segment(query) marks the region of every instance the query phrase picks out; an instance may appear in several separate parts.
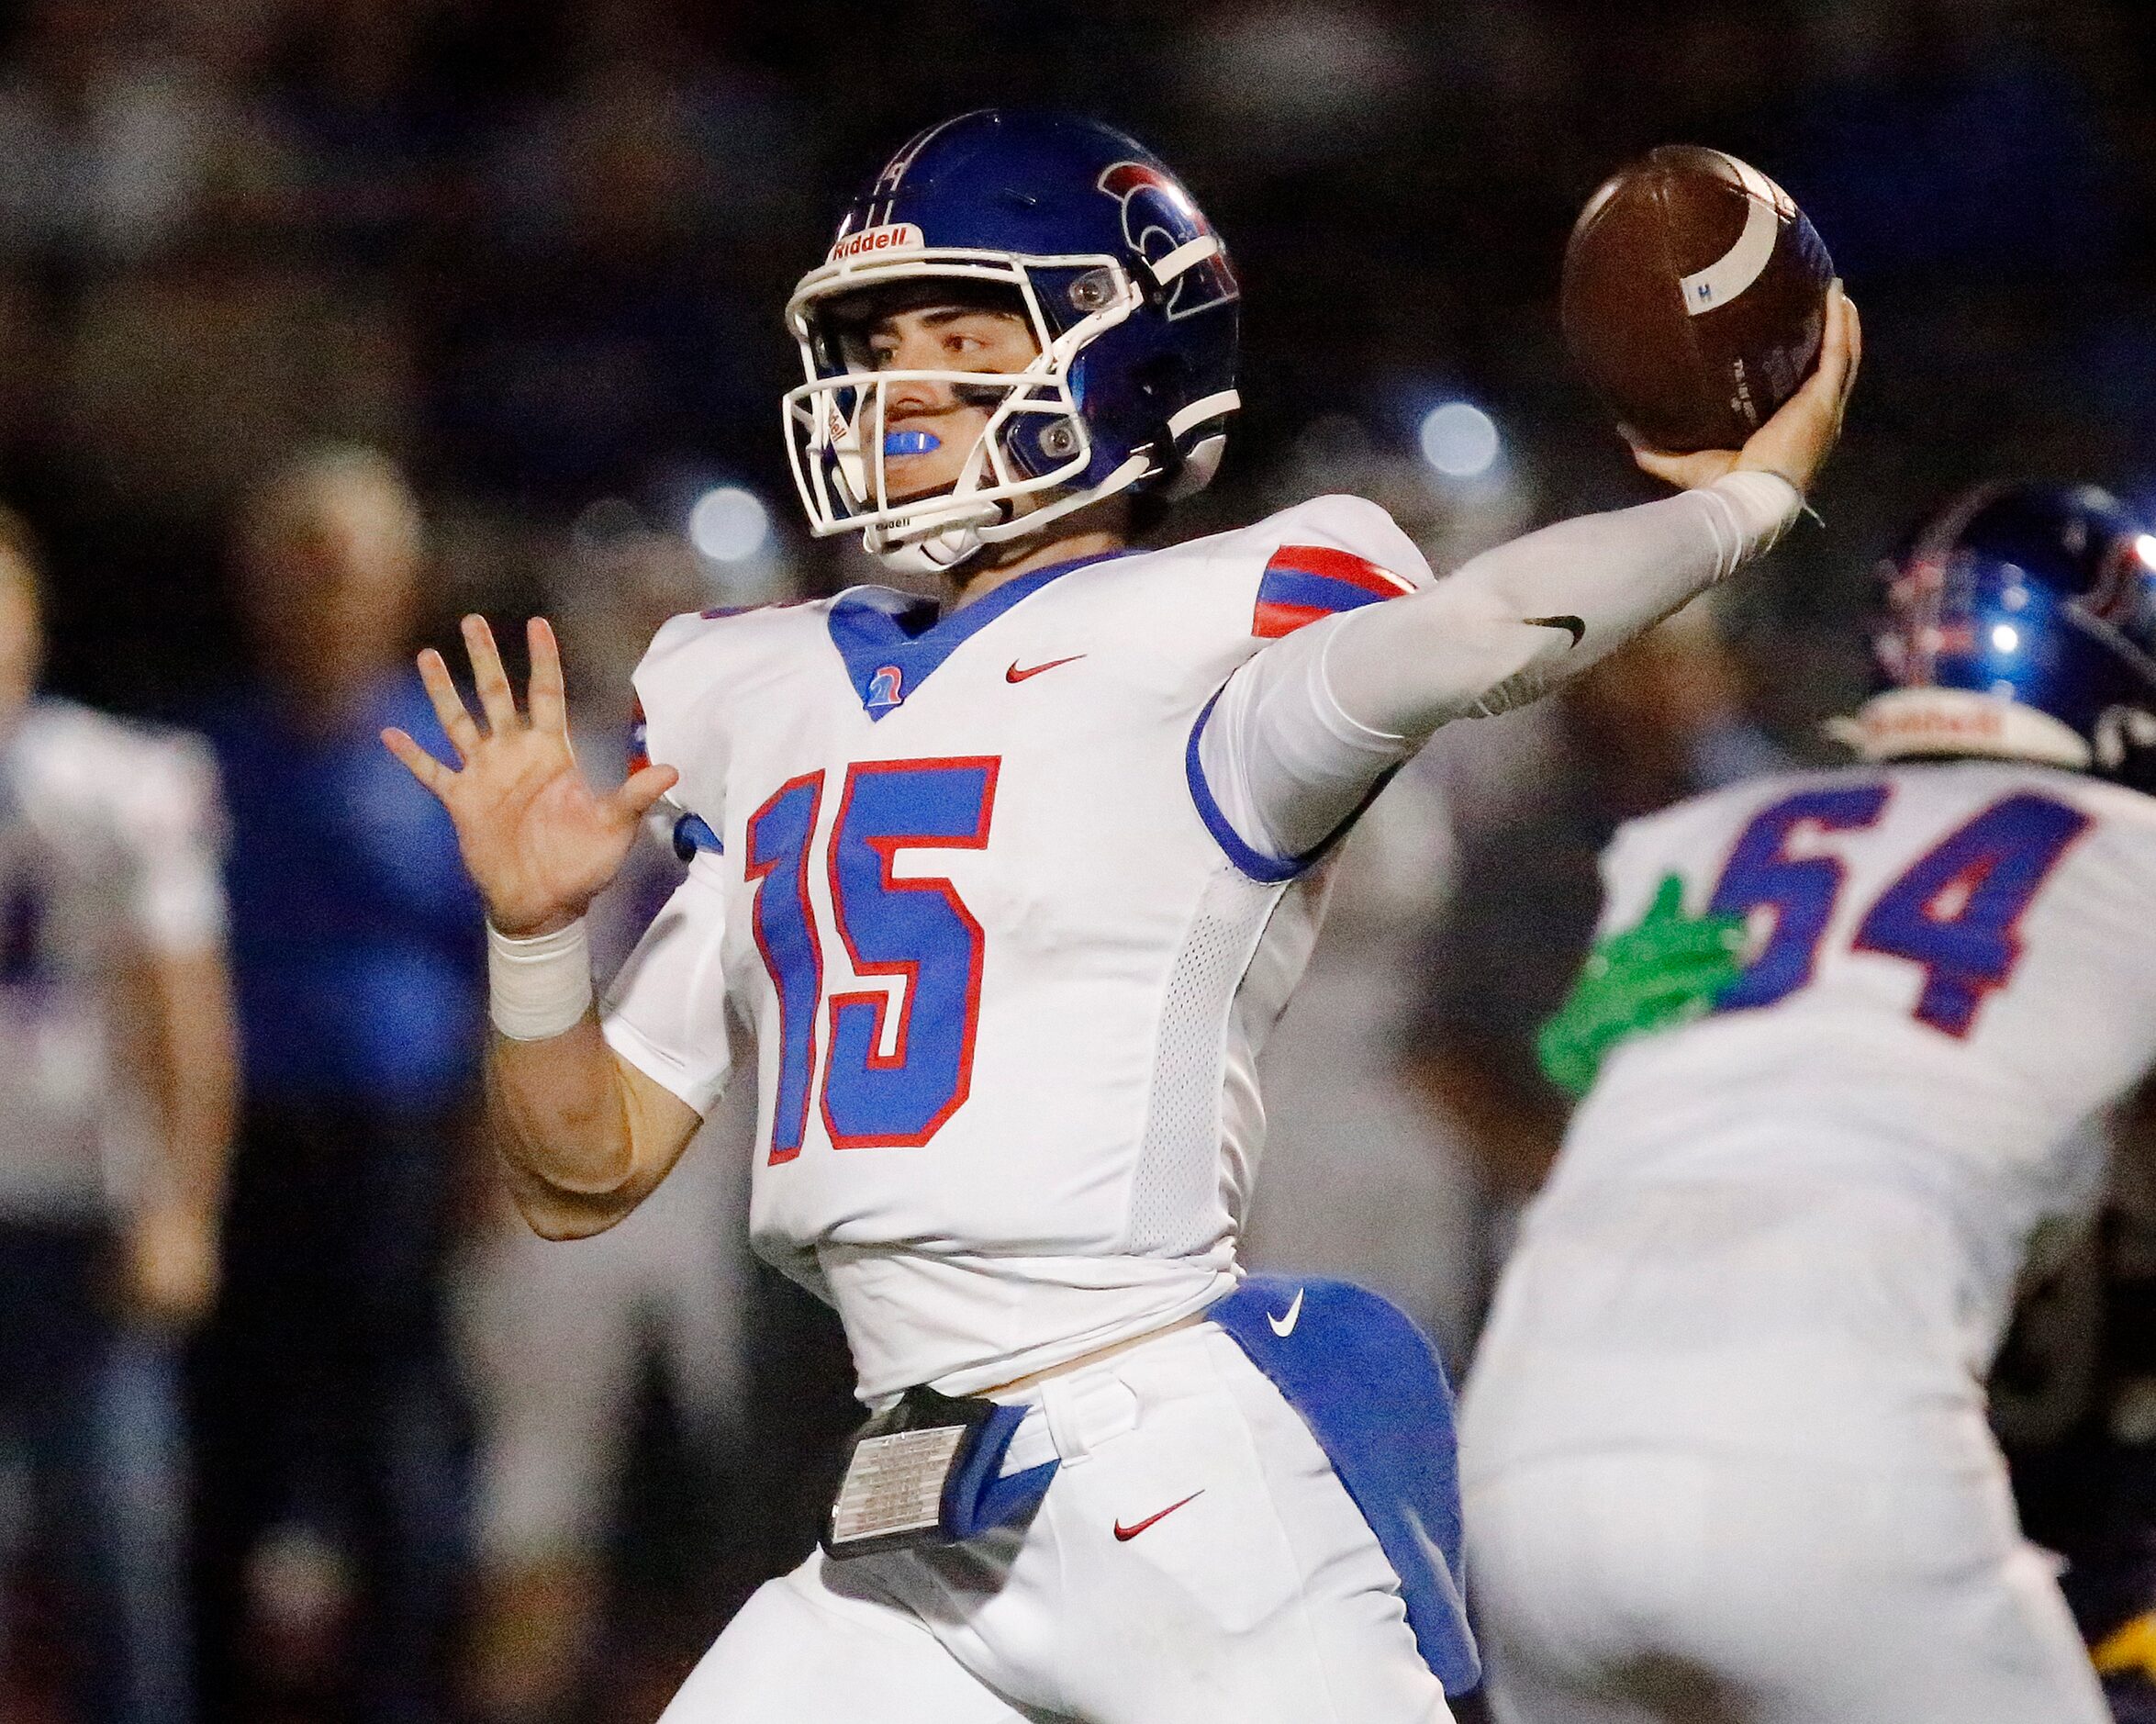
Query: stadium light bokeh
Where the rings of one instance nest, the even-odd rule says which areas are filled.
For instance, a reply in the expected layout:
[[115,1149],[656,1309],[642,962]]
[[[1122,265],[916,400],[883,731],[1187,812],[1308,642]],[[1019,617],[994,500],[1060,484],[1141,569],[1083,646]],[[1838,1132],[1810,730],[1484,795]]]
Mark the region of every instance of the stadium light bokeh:
[[1502,449],[1502,438],[1493,418],[1469,402],[1456,400],[1435,406],[1423,418],[1417,437],[1424,458],[1437,473],[1451,478],[1474,478],[1488,473],[1497,462]]
[[701,557],[717,564],[736,564],[753,561],[768,550],[773,530],[767,508],[757,495],[744,487],[722,484],[703,493],[691,507],[687,528],[691,544]]

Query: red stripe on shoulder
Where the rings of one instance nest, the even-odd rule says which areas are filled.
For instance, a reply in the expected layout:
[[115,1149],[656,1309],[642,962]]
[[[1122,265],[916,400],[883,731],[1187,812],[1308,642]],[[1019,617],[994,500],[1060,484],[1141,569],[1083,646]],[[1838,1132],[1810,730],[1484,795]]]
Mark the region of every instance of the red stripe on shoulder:
[[1413,582],[1355,554],[1332,547],[1313,545],[1283,545],[1276,551],[1267,565],[1268,569],[1289,569],[1350,583],[1387,599],[1413,591]]
[[1260,639],[1279,639],[1335,613],[1324,608],[1298,605],[1261,599],[1256,606],[1252,633]]

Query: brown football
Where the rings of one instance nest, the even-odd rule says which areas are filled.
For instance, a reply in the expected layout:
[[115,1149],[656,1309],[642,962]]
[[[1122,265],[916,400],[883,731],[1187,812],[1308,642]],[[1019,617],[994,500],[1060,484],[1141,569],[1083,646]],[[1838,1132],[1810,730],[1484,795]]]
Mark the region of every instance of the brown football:
[[1578,218],[1567,244],[1560,313],[1568,347],[1631,442],[1673,453],[1737,447],[1795,391],[1818,360],[1833,263],[1810,222],[1781,188],[1756,169],[1721,151],[1665,145],[1620,171],[1598,187]]

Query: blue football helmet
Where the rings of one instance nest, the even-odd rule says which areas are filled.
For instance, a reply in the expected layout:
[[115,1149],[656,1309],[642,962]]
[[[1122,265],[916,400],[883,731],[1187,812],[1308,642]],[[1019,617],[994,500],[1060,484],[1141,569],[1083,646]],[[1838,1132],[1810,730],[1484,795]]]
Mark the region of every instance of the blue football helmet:
[[[1160,161],[1123,133],[1083,118],[987,109],[941,123],[908,142],[846,210],[826,261],[800,279],[786,311],[808,378],[783,400],[789,456],[813,532],[820,536],[855,530],[887,564],[919,571],[954,567],[987,545],[1022,537],[1095,500],[1128,491],[1178,498],[1209,483],[1224,448],[1224,419],[1240,406],[1234,384],[1240,290],[1225,251],[1193,200]],[[866,290],[944,280],[969,293],[998,292],[1030,321],[1039,357],[1022,372],[876,371],[845,309]],[[885,392],[901,380],[943,383],[993,409],[958,479],[933,496],[893,501],[885,477],[885,456],[910,433],[883,434]]]
[[1856,719],[1851,738],[1869,758],[1974,754],[2037,760],[2156,788],[2156,537],[2110,495],[2093,486],[2024,484],[1968,492],[1919,528],[1902,553],[1879,566],[1884,603],[1872,635],[1881,687]]

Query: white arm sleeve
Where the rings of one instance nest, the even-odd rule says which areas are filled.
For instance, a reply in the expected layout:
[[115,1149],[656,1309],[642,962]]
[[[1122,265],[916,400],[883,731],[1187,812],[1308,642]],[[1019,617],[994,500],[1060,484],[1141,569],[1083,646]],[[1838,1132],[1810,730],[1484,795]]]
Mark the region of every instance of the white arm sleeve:
[[1486,553],[1423,591],[1313,623],[1252,658],[1226,683],[1198,739],[1203,787],[1225,823],[1258,859],[1286,872],[1335,834],[1380,779],[1451,718],[1491,715],[1526,702],[1603,657],[1775,543],[1802,507],[1801,495],[1778,475],[1744,471],[1701,489],[1632,509],[1562,521]]
[[601,1013],[602,1030],[614,1052],[701,1114],[708,1114],[724,1091],[734,1061],[721,954],[726,922],[723,877],[718,856],[700,854],[628,958],[609,991]]

